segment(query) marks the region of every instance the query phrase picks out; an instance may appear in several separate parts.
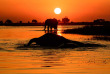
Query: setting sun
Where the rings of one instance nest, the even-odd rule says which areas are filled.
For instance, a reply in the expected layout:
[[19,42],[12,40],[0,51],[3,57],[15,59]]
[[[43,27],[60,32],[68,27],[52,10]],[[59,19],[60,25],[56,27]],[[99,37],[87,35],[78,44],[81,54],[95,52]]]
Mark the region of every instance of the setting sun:
[[59,8],[55,8],[54,10],[55,14],[60,14],[61,13],[61,9]]

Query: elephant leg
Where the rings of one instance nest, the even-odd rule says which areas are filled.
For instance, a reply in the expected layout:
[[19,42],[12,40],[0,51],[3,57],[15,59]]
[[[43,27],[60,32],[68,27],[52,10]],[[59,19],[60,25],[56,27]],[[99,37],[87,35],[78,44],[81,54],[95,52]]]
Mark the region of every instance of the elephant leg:
[[52,26],[50,26],[50,30],[52,31]]
[[48,30],[49,32],[49,24],[47,28]]
[[46,24],[44,27],[44,31],[46,28]]
[[55,25],[54,28],[54,30],[57,30],[57,25]]

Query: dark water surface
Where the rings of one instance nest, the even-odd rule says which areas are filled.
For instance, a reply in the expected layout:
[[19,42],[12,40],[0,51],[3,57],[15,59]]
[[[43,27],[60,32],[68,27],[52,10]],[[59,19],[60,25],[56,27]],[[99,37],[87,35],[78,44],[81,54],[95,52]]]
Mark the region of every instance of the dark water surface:
[[110,74],[110,42],[106,40],[99,39],[97,40],[93,38],[96,37],[92,35],[88,35],[70,34],[64,34],[60,32],[66,29],[70,29],[79,27],[83,27],[81,26],[60,26],[59,25],[57,34],[63,36],[68,39],[82,42],[87,43],[93,43],[106,45],[106,47],[89,47],[71,48],[59,49],[40,47],[32,47],[34,46],[28,47],[23,47],[25,46],[23,45],[28,43],[30,39],[39,37],[45,34],[45,33],[43,30],[42,32],[43,28],[42,26],[15,26],[17,27],[9,26],[0,26],[0,74]]

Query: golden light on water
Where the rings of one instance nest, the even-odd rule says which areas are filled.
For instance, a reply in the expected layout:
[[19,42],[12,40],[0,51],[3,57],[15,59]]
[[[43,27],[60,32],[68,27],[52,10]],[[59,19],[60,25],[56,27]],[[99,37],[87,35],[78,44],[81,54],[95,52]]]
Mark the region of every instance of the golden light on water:
[[57,31],[57,33],[58,35],[62,36],[61,31]]
[[61,25],[58,29],[57,34],[58,35],[62,36],[61,29],[62,31],[62,29]]
[[[28,43],[30,39],[34,38],[38,38],[45,34],[45,32],[40,30],[44,28],[42,27],[38,27],[40,28],[33,26],[26,27],[20,26],[21,27],[5,26],[0,26],[0,66],[0,74],[6,74],[19,73],[24,74],[22,73],[28,74],[26,73],[35,74],[57,74],[68,73],[66,74],[72,73],[76,73],[80,74],[84,73],[90,74],[88,73],[99,74],[110,74],[110,50],[106,50],[109,49],[110,49],[110,47],[107,46],[106,48],[102,47],[94,47],[96,48],[89,47],[69,48],[58,49],[54,48],[35,47],[31,46],[30,47],[26,47],[23,45]],[[97,42],[96,40],[89,40],[94,37],[92,36],[94,35],[88,36],[88,35],[70,34],[65,34],[61,32],[68,26],[58,26],[58,29],[57,34],[67,39],[80,42]],[[98,43],[108,45],[110,44],[110,42],[106,41],[99,40],[98,39]],[[36,31],[36,27],[37,29],[39,31]],[[69,28],[73,28],[75,27],[71,27]],[[99,52],[96,52],[97,51]]]

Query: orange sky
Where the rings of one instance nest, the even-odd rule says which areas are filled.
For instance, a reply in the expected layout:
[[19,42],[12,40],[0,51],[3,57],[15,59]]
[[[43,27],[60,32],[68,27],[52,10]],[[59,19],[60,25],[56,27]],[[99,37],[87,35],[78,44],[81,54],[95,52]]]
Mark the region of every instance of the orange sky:
[[[6,21],[4,20],[9,19],[10,19],[14,22],[16,22],[22,20],[23,22],[27,22],[33,20],[31,19],[35,19],[39,21],[37,22],[43,22],[48,18],[55,18],[60,19],[66,16],[74,22],[75,20],[75,22],[82,21],[93,21],[95,19],[102,18],[107,20],[110,21],[110,0],[0,0],[0,20]],[[58,7],[62,9],[62,13],[60,15],[56,15],[54,12],[54,10],[57,6]]]

